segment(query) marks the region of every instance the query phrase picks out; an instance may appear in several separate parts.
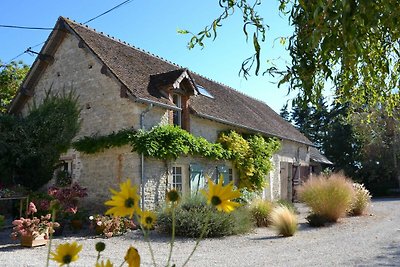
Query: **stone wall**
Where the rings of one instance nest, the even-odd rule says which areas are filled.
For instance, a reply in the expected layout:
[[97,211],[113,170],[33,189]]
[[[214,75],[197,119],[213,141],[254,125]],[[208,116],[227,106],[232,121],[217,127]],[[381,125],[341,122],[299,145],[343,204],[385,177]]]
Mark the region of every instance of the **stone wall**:
[[[147,105],[135,102],[131,99],[120,96],[121,86],[117,80],[110,75],[101,74],[102,63],[87,49],[78,47],[78,41],[72,34],[67,34],[54,56],[54,62],[44,72],[34,90],[34,96],[24,108],[23,114],[27,114],[30,105],[35,101],[39,104],[45,95],[46,91],[51,89],[53,93],[67,92],[74,90],[79,99],[79,103],[82,110],[80,116],[82,126],[75,140],[85,136],[106,135],[124,128],[141,129],[140,120],[141,114],[145,113],[143,127],[148,130],[157,125],[168,123],[169,115],[167,110],[155,106],[151,108]],[[93,209],[104,209],[102,203],[110,197],[109,187],[117,188],[118,183],[129,177],[140,188],[141,175],[140,155],[131,151],[130,145],[90,155],[71,150],[61,157],[67,160],[71,160],[73,179],[89,189],[89,196],[86,201],[91,204]],[[144,194],[146,208],[152,208],[164,201],[166,189],[171,175],[167,175],[164,162],[152,159],[145,159]],[[282,148],[273,158],[275,168],[267,178],[271,187],[264,191],[264,196],[271,199],[280,198],[280,161],[291,162],[297,157],[303,164],[308,164],[309,160],[307,146],[284,140]],[[230,126],[190,115],[190,132],[196,136],[202,136],[211,142],[216,142],[219,132],[230,129],[239,130]],[[211,175],[218,163],[199,158],[183,157],[174,162],[169,162],[167,168],[170,172],[173,164],[180,164],[188,167],[190,163],[201,163]]]

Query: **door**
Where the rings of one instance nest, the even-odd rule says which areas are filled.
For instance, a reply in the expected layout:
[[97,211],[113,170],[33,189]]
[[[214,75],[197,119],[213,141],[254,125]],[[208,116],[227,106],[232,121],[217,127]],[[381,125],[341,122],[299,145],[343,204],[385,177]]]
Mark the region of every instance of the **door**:
[[289,163],[285,162],[280,162],[280,186],[281,190],[280,195],[281,199],[289,200],[288,198],[289,194],[288,196],[289,174]]

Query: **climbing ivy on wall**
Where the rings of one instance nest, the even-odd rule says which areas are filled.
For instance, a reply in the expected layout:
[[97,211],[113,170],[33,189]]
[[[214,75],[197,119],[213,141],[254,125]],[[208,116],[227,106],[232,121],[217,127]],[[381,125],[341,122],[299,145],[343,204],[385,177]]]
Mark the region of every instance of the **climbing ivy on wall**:
[[120,147],[129,144],[130,140],[130,136],[136,132],[132,129],[124,129],[117,132],[114,132],[108,135],[104,136],[95,135],[93,136],[85,136],[72,144],[72,147],[78,151],[83,152],[87,154],[94,154],[98,152],[101,152],[107,149],[114,147]]
[[265,186],[264,177],[272,170],[273,166],[271,160],[272,155],[279,150],[281,146],[279,141],[275,138],[271,138],[268,140],[259,135],[251,135],[243,136],[233,131],[229,131],[220,135],[218,142],[222,144],[224,148],[232,153],[232,160],[238,172],[239,178],[239,187],[246,187],[253,191],[261,190]]
[[179,127],[168,125],[156,127],[148,131],[140,130],[136,132],[132,130],[125,130],[105,136],[84,137],[73,144],[73,147],[78,151],[90,154],[103,151],[105,149],[130,144],[133,150],[146,157],[150,157],[162,160],[175,160],[183,155],[188,155],[204,157],[213,160],[232,160],[239,175],[239,187],[246,187],[250,190],[255,191],[260,190],[265,186],[264,182],[264,178],[272,169],[272,164],[270,160],[273,154],[280,149],[280,142],[274,138],[266,139],[259,135],[248,135],[244,136],[234,131],[225,132],[220,134],[217,143],[211,143],[202,137],[196,137]]
[[143,154],[147,157],[151,157],[166,160],[174,160],[183,155],[195,155],[217,160],[222,159],[230,159],[231,156],[229,152],[222,148],[221,144],[215,143],[216,144],[210,143],[204,138],[200,137],[196,137],[181,128],[170,125],[156,127],[149,131],[140,130],[137,134],[131,136],[131,142],[133,150]]

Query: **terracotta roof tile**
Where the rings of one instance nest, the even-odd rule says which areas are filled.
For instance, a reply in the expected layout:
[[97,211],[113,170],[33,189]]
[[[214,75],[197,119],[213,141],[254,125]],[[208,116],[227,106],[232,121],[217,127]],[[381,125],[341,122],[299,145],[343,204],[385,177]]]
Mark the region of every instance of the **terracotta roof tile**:
[[[64,20],[67,24],[101,60],[110,70],[132,93],[135,97],[142,98],[161,103],[170,105],[172,103],[160,94],[156,93],[153,87],[156,77],[156,82],[160,82],[157,78],[157,74],[164,73],[169,73],[158,77],[162,77],[164,83],[170,82],[177,78],[185,69],[175,64],[166,61],[161,58],[117,40],[112,39],[89,28],[85,25],[81,25],[64,18],[59,19]],[[266,104],[237,91],[229,87],[206,78],[195,73],[191,72],[191,76],[196,83],[206,88],[213,97],[212,98],[201,95],[191,97],[190,102],[190,107],[196,115],[235,125],[239,125],[243,127],[263,133],[281,138],[312,145],[309,140],[289,123],[284,120]]]

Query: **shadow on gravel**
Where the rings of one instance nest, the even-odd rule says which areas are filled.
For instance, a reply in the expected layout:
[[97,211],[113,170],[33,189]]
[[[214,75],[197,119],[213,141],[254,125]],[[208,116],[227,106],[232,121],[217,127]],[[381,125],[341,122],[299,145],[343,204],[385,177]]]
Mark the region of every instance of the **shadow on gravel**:
[[19,244],[8,244],[3,246],[3,243],[2,246],[0,248],[0,253],[7,252],[12,252],[10,251],[25,249]]
[[392,197],[390,198],[372,198],[372,202],[387,202],[396,201],[400,201],[400,197]]
[[249,238],[249,240],[259,241],[264,240],[271,240],[282,239],[286,237],[280,236],[267,236],[265,237]]
[[380,266],[400,266],[400,244],[393,242],[393,243],[383,248],[384,254],[380,255],[375,258],[376,262],[375,263]]

